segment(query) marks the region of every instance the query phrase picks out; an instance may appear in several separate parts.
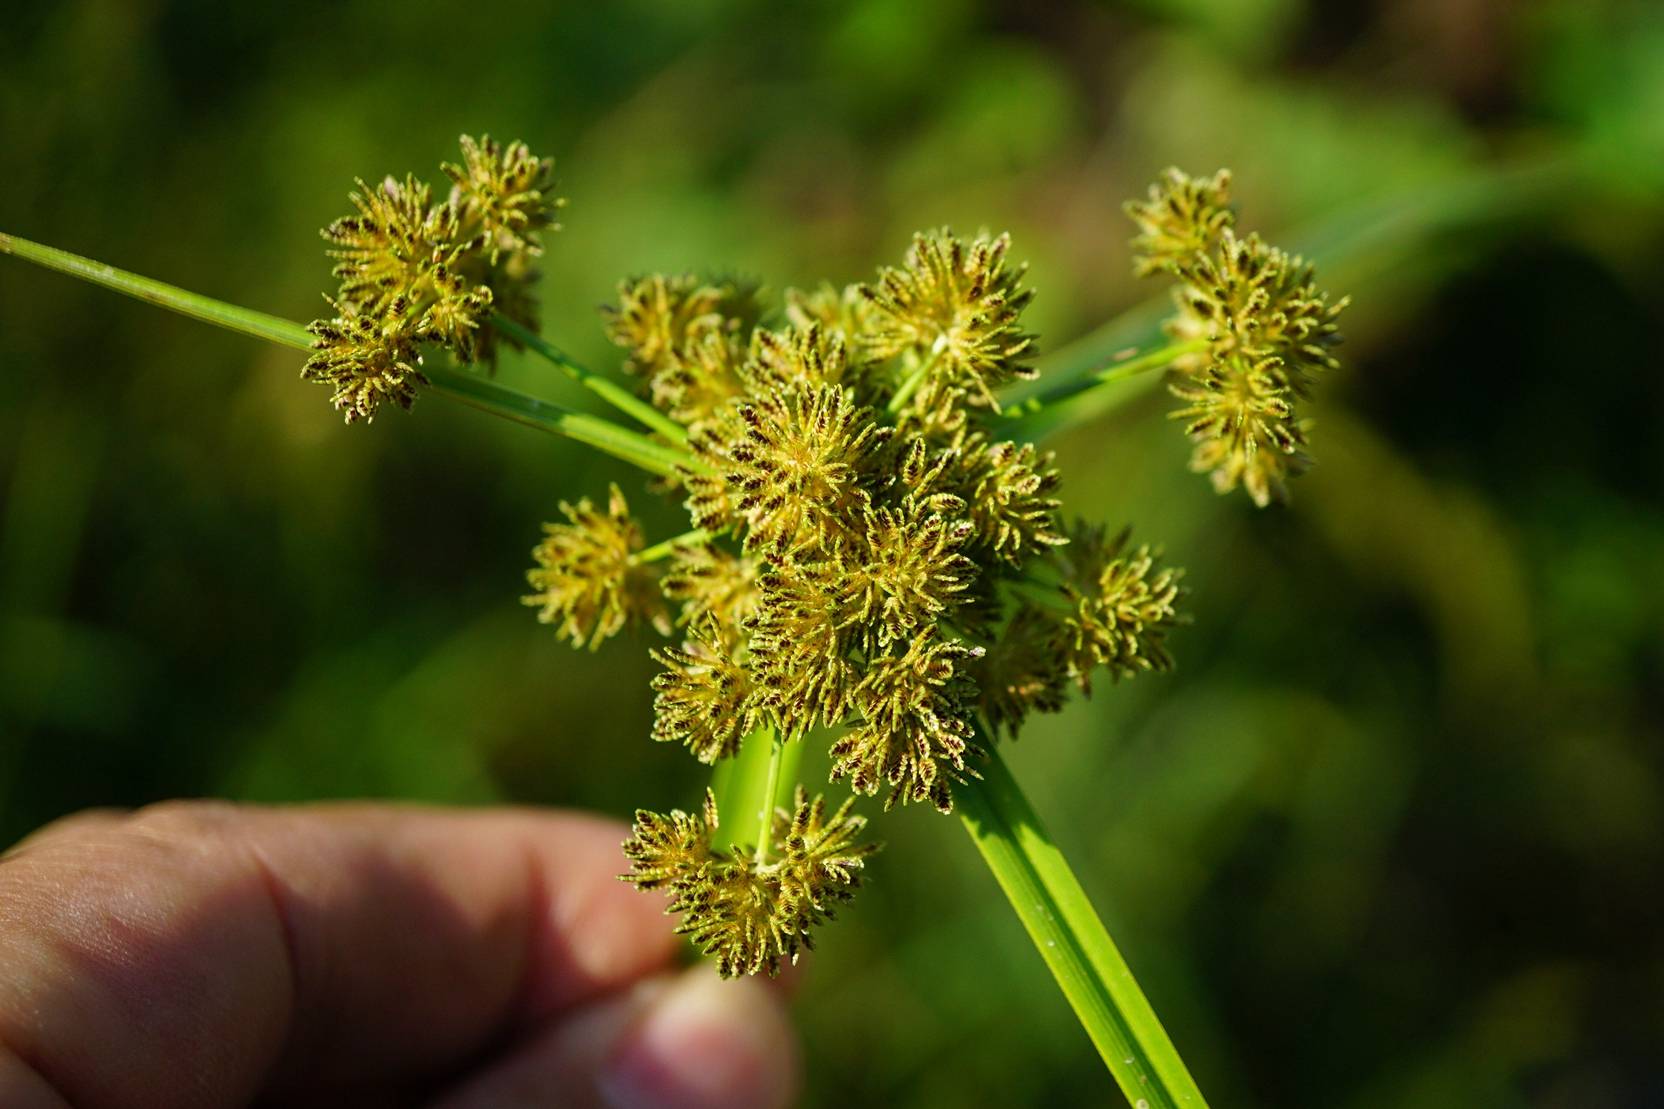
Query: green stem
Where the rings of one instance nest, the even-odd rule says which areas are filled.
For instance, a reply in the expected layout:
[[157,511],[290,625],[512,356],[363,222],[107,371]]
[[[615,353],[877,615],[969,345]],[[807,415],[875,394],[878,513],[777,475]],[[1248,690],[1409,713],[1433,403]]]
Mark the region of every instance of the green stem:
[[196,319],[267,341],[302,349],[311,348],[312,337],[303,326],[292,321],[198,295],[179,288],[52,247],[0,233],[0,254],[11,254],[34,263]]
[[1204,350],[1210,345],[1206,339],[1197,339],[1172,344],[1109,366],[1093,374],[1081,388],[1092,388],[1092,383],[1107,384],[1123,380],[1154,369],[1163,368],[1184,355]]
[[[659,475],[671,475],[680,467],[694,464],[688,452],[668,446],[602,418],[568,410],[448,366],[423,369],[436,392],[514,422],[579,441]],[[196,319],[245,335],[302,350],[311,349],[312,337],[303,324],[217,300],[61,250],[0,233],[0,254],[11,254],[31,262]]]
[[717,798],[719,824],[713,847],[750,849],[759,841],[761,833],[756,802],[767,782],[772,760],[775,734],[772,727],[762,724],[743,739],[739,753],[718,763],[713,773],[712,786]]
[[424,370],[435,392],[478,409],[538,430],[554,433],[585,444],[658,475],[669,476],[695,463],[687,452],[660,443],[602,417],[571,411],[506,387],[478,375],[444,366]]
[[955,791],[962,821],[1077,1016],[1131,1105],[1152,1109],[1205,1106],[1205,1100],[1072,871],[1017,784],[997,750],[990,748],[990,758],[979,768],[983,774]]
[[791,808],[794,795],[799,782],[799,769],[806,744],[804,740],[800,739],[782,741],[780,776],[773,792],[773,806],[777,808]]
[[538,334],[499,313],[492,316],[491,323],[496,330],[529,349],[560,369],[573,380],[616,408],[677,444],[685,443],[688,438],[687,430],[626,388],[611,380],[588,369]]
[[645,564],[655,562],[670,556],[679,545],[696,545],[707,541],[713,537],[713,533],[705,529],[693,529],[637,552],[630,560],[635,564]]
[[910,373],[893,395],[886,406],[887,413],[893,416],[899,413],[924,381],[941,351],[937,348],[932,350]]
[[759,867],[767,862],[771,841],[774,811],[780,786],[782,766],[786,742],[776,735],[772,742],[765,785],[753,802],[757,807],[757,835],[753,862]]

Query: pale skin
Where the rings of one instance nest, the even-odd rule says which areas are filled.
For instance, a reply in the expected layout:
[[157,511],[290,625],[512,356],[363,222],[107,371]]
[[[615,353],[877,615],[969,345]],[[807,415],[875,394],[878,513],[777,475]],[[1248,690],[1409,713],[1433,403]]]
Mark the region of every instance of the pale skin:
[[779,989],[758,980],[721,982],[704,966],[683,970],[662,900],[618,882],[625,826],[579,814],[507,810],[458,811],[364,804],[277,809],[191,801],[126,813],[87,813],[50,825],[0,856],[0,1104],[10,1109],[212,1109],[242,1105],[497,1107],[539,1106],[770,1109],[792,1103],[799,1079],[798,1050]]

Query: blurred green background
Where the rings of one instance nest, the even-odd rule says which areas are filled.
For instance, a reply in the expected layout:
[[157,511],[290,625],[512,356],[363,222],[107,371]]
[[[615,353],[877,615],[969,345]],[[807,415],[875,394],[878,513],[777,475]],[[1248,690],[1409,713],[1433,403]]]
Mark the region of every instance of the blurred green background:
[[[903,0],[785,5],[727,0],[449,6],[139,0],[12,0],[0,16],[0,228],[298,320],[319,314],[329,280],[316,229],[341,212],[353,177],[435,169],[463,130],[523,138],[556,157],[569,212],[546,257],[545,331],[594,365],[616,365],[594,311],[624,274],[654,268],[753,272],[773,285],[865,278],[922,226],[1009,228],[1040,292],[1029,317],[1052,350],[1152,294],[1129,277],[1121,204],[1167,166],[1235,169],[1244,224],[1314,252],[1327,288],[1353,294],[1346,369],[1322,387],[1312,472],[1285,511],[1211,495],[1154,393],[1058,440],[1070,509],[1158,540],[1189,573],[1194,624],[1174,637],[1180,670],[1111,688],[1031,727],[1010,754],[1215,1106],[1635,1106],[1664,1104],[1664,312],[1664,15],[1656,5],[1573,0],[1154,0],[1090,6]],[[343,428],[295,356],[0,258],[0,844],[65,811],[199,793],[268,800],[355,796],[576,805],[614,813],[695,802],[703,775],[681,750],[648,742],[651,665],[641,639],[573,653],[517,603],[529,551],[557,503],[618,482],[648,506],[640,476],[572,446],[431,398],[368,427]],[[1115,1091],[956,822],[909,810],[878,823],[889,844],[858,903],[828,931],[799,1005],[809,1061],[809,1105],[1108,1105]],[[588,399],[543,365],[508,358],[503,380],[581,407]],[[1474,185],[1460,218],[1430,224],[1415,215]],[[1518,166],[1547,167],[1546,184],[1491,190]],[[683,526],[655,505],[654,538]]]

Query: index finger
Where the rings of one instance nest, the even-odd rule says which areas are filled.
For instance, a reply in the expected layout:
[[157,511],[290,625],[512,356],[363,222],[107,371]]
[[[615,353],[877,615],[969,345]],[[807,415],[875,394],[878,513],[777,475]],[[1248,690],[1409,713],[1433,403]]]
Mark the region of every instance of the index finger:
[[507,810],[475,812],[367,805],[272,809],[185,803],[157,807],[124,819],[89,821],[32,839],[0,862],[0,1042],[75,1106],[209,1106],[245,1101],[269,1081],[281,1089],[347,1092],[371,1083],[418,1081],[445,1073],[516,1029],[661,968],[676,949],[659,903],[617,882],[624,826],[583,816]]

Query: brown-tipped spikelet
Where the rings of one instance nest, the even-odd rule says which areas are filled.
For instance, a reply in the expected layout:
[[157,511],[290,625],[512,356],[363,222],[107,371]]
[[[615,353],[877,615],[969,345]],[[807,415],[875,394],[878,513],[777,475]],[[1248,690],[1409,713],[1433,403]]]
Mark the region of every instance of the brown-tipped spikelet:
[[[889,438],[889,429],[874,422],[871,411],[856,407],[837,386],[807,384],[767,391],[736,407],[727,437],[700,443],[726,487],[715,492],[741,524],[747,549],[767,549],[779,554],[798,548],[822,549],[859,526],[880,451]],[[690,482],[690,492],[697,496],[706,491]]]
[[337,318],[313,323],[311,329],[320,341],[302,376],[334,387],[333,403],[350,421],[371,418],[383,399],[408,409],[425,377],[410,370],[420,363],[419,346],[437,343],[461,361],[494,360],[498,336],[490,324],[494,313],[535,329],[532,259],[541,252],[540,232],[555,227],[551,214],[564,202],[550,193],[550,161],[534,158],[520,142],[503,148],[488,138],[477,140],[462,135],[464,165],[443,167],[455,184],[445,200],[435,201],[429,186],[409,174],[402,180],[389,176],[373,187],[360,180],[350,198],[355,211],[323,229],[340,284],[331,301]]
[[1134,241],[1136,270],[1141,274],[1161,272],[1177,277],[1178,316],[1167,326],[1171,336],[1192,348],[1174,360],[1170,388],[1186,405],[1173,413],[1194,443],[1191,469],[1208,474],[1221,493],[1243,486],[1259,507],[1287,497],[1287,479],[1308,467],[1306,423],[1297,416],[1296,403],[1307,398],[1316,375],[1338,365],[1332,350],[1340,341],[1337,319],[1348,301],[1332,302],[1316,287],[1311,266],[1252,235],[1237,236],[1227,203],[1228,174],[1198,181],[1172,169],[1152,190],[1149,200],[1126,208],[1142,234]]
[[651,566],[639,564],[633,555],[642,548],[642,532],[631,516],[623,495],[616,485],[611,487],[607,509],[602,511],[585,498],[574,505],[563,502],[560,507],[567,523],[545,525],[545,539],[532,552],[537,564],[527,575],[535,592],[522,598],[525,604],[539,608],[539,622],[558,624],[557,632],[575,645],[593,649],[633,621],[647,621],[663,634],[669,634],[670,622]]
[[833,780],[848,777],[855,792],[872,795],[883,785],[890,786],[886,809],[901,801],[929,801],[944,813],[952,810],[950,784],[967,773],[967,759],[975,759],[974,729],[968,717],[976,691],[965,664],[982,656],[984,650],[928,633],[917,637],[900,653],[875,658],[851,696],[861,720],[833,745]]
[[1234,225],[1234,214],[1230,206],[1230,172],[1222,169],[1210,178],[1192,178],[1175,167],[1168,168],[1159,182],[1150,186],[1146,199],[1128,201],[1123,208],[1140,233],[1131,242],[1135,273],[1140,277],[1159,272],[1174,272],[1194,258],[1209,252],[1222,234]]
[[1034,355],[1035,336],[1022,330],[1020,316],[1034,294],[1021,286],[1027,265],[1008,265],[1009,236],[979,236],[968,243],[946,229],[915,236],[902,267],[882,270],[876,284],[860,287],[870,306],[871,326],[861,348],[877,361],[902,357],[898,409],[907,404],[923,414],[966,405],[998,411],[994,390],[1014,380],[1033,378],[1035,371],[1025,361]]
[[712,619],[697,625],[681,648],[653,649],[653,657],[667,668],[652,681],[655,692],[653,738],[660,742],[682,742],[699,760],[708,764],[738,752],[742,738],[756,726],[758,715],[757,698],[747,671],[732,658],[732,647]]
[[1065,703],[1070,679],[1070,628],[1054,614],[1029,602],[1022,603],[983,657],[971,670],[979,690],[979,711],[991,726],[1013,737],[1031,712],[1059,712]]
[[810,798],[799,785],[791,809],[775,809],[770,835],[779,857],[765,862],[748,845],[725,850],[713,849],[711,839],[718,826],[714,795],[707,793],[703,814],[637,812],[632,838],[623,845],[633,870],[623,878],[644,889],[666,889],[671,895],[668,912],[683,916],[676,931],[688,935],[702,952],[714,957],[722,977],[766,972],[772,975],[813,947],[812,930],[833,917],[838,904],[848,901],[859,884],[865,862],[879,847],[858,842],[866,820],[851,813],[851,800],[829,814],[821,797]]
[[450,202],[484,237],[483,251],[490,264],[498,265],[505,256],[520,255],[532,257],[542,254],[541,231],[560,229],[554,215],[566,200],[553,196],[553,159],[535,157],[525,143],[516,141],[504,146],[487,135],[477,139],[464,135],[461,139],[462,163],[446,163],[440,168],[453,183]]
[[1179,571],[1157,567],[1158,552],[1146,546],[1128,552],[1129,529],[1106,542],[1102,528],[1082,524],[1071,530],[1070,543],[1059,555],[1066,572],[1061,588],[1073,609],[1064,622],[1070,634],[1066,640],[1070,674],[1084,691],[1089,691],[1091,670],[1105,666],[1116,680],[1146,671],[1169,669],[1173,663],[1165,643],[1166,634],[1180,619],[1175,605],[1180,596]]
[[419,368],[421,361],[416,338],[401,317],[389,329],[374,318],[362,315],[349,303],[335,305],[338,314],[334,319],[315,321],[307,329],[314,336],[313,353],[302,369],[302,379],[327,384],[332,390],[332,405],[344,414],[348,424],[360,419],[371,422],[383,402],[391,402],[408,411],[415,399],[417,387],[428,383]]
[[743,634],[742,629],[757,611],[761,597],[760,577],[761,565],[757,559],[728,551],[712,542],[678,543],[673,549],[670,563],[659,584],[668,600],[681,603],[680,624],[691,625],[706,620],[712,621],[724,638],[737,642]]

